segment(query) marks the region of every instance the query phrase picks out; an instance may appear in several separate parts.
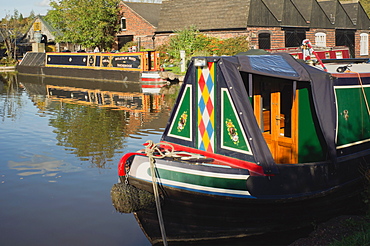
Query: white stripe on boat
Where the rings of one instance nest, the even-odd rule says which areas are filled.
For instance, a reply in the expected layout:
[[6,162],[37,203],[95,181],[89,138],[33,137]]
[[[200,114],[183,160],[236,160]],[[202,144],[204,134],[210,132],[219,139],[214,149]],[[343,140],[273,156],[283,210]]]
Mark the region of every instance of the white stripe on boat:
[[[214,194],[225,194],[241,196],[251,196],[249,192],[245,190],[238,190],[219,188],[204,186],[176,181],[161,178],[157,178],[159,184],[165,185],[183,189]],[[159,169],[163,169],[176,172],[192,174],[201,176],[210,177],[230,179],[236,179],[245,180],[250,176],[248,175],[226,174],[222,174],[202,171],[196,170],[192,170],[159,164],[157,162],[156,167]],[[150,167],[150,162],[143,162],[138,165],[136,169],[132,167],[130,171],[130,176],[147,181],[148,182],[152,182],[152,179],[148,171]]]
[[[156,163],[156,168],[170,171],[188,174],[201,176],[208,177],[221,178],[228,179],[241,180],[245,180],[251,175],[239,174],[229,174],[212,172],[197,170],[183,168]],[[139,176],[144,175],[150,178],[150,177],[147,172],[148,168],[150,168],[150,166],[149,162],[144,162],[139,164],[137,168],[136,175]]]
[[205,192],[210,193],[220,193],[227,194],[240,195],[251,196],[249,192],[245,190],[233,190],[229,189],[217,188],[207,186],[203,186],[186,183],[175,181],[165,179],[161,179],[159,178],[160,183],[164,185],[167,185],[176,187],[185,188],[191,190],[196,190]]

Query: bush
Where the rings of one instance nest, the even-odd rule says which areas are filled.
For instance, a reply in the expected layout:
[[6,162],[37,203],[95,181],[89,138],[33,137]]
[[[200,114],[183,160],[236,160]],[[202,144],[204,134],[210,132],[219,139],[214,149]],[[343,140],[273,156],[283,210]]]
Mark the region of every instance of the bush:
[[[128,52],[130,47],[134,46],[138,46],[138,42],[134,41],[129,41],[131,42],[127,42],[120,50],[120,52]],[[144,47],[143,48],[141,45],[140,50],[143,51]]]
[[191,58],[195,56],[230,55],[234,55],[240,52],[249,50],[249,44],[246,36],[239,36],[234,38],[224,39],[219,39],[214,37],[210,37],[201,33],[197,30],[195,26],[191,26],[175,32],[177,35],[170,38],[168,43],[158,47],[157,49],[160,53],[161,64],[165,65],[178,66],[180,65],[180,50],[184,50],[186,54],[186,62],[188,63]]
[[238,37],[226,39],[222,43],[219,47],[219,52],[218,50],[219,55],[234,55],[240,52],[244,52],[248,50],[249,50],[249,43],[246,38],[248,38],[245,36],[238,36]]

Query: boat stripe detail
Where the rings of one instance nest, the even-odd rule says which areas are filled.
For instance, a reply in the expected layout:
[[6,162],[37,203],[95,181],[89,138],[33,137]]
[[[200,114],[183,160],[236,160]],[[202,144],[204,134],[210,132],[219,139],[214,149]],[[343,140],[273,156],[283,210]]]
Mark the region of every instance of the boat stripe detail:
[[161,183],[161,184],[170,186],[174,187],[185,188],[189,190],[193,190],[202,191],[207,193],[216,194],[216,193],[225,194],[240,195],[251,196],[249,192],[245,190],[246,191],[240,190],[234,190],[219,188],[209,187],[191,184],[180,182],[164,179],[159,179]]
[[156,166],[159,169],[169,170],[169,171],[185,173],[189,174],[202,176],[209,177],[221,178],[230,179],[236,179],[245,180],[250,176],[248,175],[228,174],[223,173],[219,173],[203,171],[190,169],[183,168],[166,165],[161,164],[157,163]]
[[[209,194],[221,195],[240,196],[247,196],[253,198],[247,190],[233,189],[227,189],[219,187],[212,187],[186,183],[178,181],[169,180],[164,178],[159,177],[158,180],[161,185],[173,187],[192,191],[196,191]],[[138,166],[136,170],[130,170],[129,175],[134,177],[148,182],[152,182],[151,176],[148,171],[150,167],[148,162],[143,162]],[[247,175],[239,175],[242,176],[249,176]]]
[[[249,176],[244,174],[239,175],[235,174],[228,174],[221,177],[219,173],[205,172],[194,170],[188,170],[181,168],[175,168],[175,170],[171,170],[172,166],[161,165],[157,163],[156,166],[159,174],[158,181],[163,185],[176,187],[191,190],[196,190],[207,193],[217,194],[222,195],[221,194],[245,195],[249,196],[249,193],[246,189],[246,181]],[[137,168],[131,168],[129,175],[136,178],[151,182],[150,170],[150,166],[149,162],[141,162]],[[196,171],[196,175],[195,173],[191,171]]]

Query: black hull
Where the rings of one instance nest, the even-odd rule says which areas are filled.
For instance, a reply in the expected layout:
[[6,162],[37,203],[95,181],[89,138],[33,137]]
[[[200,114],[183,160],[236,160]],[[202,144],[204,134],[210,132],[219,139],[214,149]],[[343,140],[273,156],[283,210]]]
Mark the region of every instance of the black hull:
[[[212,196],[201,196],[188,192],[166,189],[162,205],[162,213],[168,242],[199,242],[208,243],[215,240],[245,240],[255,236],[291,231],[309,227],[314,223],[325,221],[338,215],[359,213],[362,209],[361,194],[363,182],[354,182],[313,197],[298,198],[281,201],[274,200],[228,199]],[[156,210],[142,210],[135,213],[138,222],[152,244],[160,243],[162,240]],[[131,185],[138,185],[139,183],[132,180]]]
[[92,90],[96,90],[96,89],[104,91],[121,92],[142,92],[141,82],[125,82],[119,83],[111,81],[95,81],[92,83],[90,79],[85,79],[77,80],[73,78],[46,77],[39,75],[28,75],[18,73],[18,81],[22,83],[29,83],[43,85],[63,86],[79,88],[87,89]]
[[[163,198],[162,204],[163,216],[168,241],[179,242],[187,242],[216,240],[244,238],[256,235],[290,231],[308,227],[315,223],[322,222],[339,215],[348,214],[356,214],[362,212],[363,204],[362,192],[364,188],[365,180],[362,172],[368,168],[369,156],[367,155],[351,160],[346,160],[336,164],[327,163],[307,164],[282,166],[281,173],[275,177],[248,177],[247,186],[251,194],[257,198],[244,198],[210,195],[160,185],[160,193]],[[156,211],[141,210],[136,212],[136,218],[149,239],[154,245],[162,240]],[[129,184],[143,190],[153,192],[152,183],[129,177]],[[288,195],[294,192],[299,192],[294,195]]]
[[134,81],[136,82],[140,81],[141,73],[137,71],[127,71],[95,69],[75,68],[50,67],[40,66],[26,66],[18,65],[17,70],[20,74],[29,75],[37,75],[55,77],[71,78],[80,79],[88,79],[108,81],[122,82],[129,81]]

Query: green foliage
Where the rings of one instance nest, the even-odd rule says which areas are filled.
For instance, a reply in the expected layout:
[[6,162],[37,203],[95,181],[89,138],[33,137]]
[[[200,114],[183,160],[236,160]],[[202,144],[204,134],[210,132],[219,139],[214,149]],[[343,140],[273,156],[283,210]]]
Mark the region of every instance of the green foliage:
[[357,246],[370,246],[370,225],[369,223],[365,223],[361,225],[358,226],[360,227],[357,232],[356,232],[351,235],[344,238],[340,241],[336,241],[333,243],[329,245],[331,246],[346,246],[350,245]]
[[48,105],[54,107],[55,114],[50,120],[50,125],[55,128],[54,132],[59,145],[72,150],[75,155],[91,162],[95,167],[102,168],[107,168],[106,164],[114,157],[116,149],[122,148],[123,144],[124,134],[129,130],[125,129],[126,125],[121,123],[127,121],[125,111],[111,110],[103,108],[71,104],[67,103],[59,104]]
[[231,38],[224,40],[220,46],[219,51],[218,53],[224,55],[234,55],[240,52],[243,52],[249,50],[249,44],[246,39],[246,36],[237,36],[239,37]]
[[170,38],[168,46],[168,55],[173,58],[177,60],[180,60],[180,50],[184,50],[187,55],[191,56],[197,51],[204,49],[205,43],[205,39],[203,35],[199,35],[199,31],[193,26],[189,27],[187,27],[180,31],[175,32],[177,35],[171,38]]
[[180,61],[180,50],[184,50],[186,54],[186,61],[188,62],[191,57],[195,56],[228,55],[234,55],[239,52],[245,51],[249,49],[249,44],[245,36],[239,36],[234,38],[224,39],[220,39],[213,37],[208,36],[199,32],[194,26],[191,26],[179,31],[175,31],[176,35],[170,38],[169,42],[157,48],[160,53],[161,57],[161,63],[166,65],[171,64],[177,66]]
[[7,14],[0,22],[0,35],[4,41],[3,45],[6,51],[8,58],[8,63],[13,63],[16,59],[15,54],[16,56],[15,47],[16,49],[16,44],[15,40],[23,35],[28,29],[30,24],[34,19],[29,17],[25,19],[22,14],[20,14],[18,10],[14,10],[14,13],[11,15]]
[[329,245],[332,246],[345,246],[349,245],[358,246],[370,246],[370,206],[369,202],[370,194],[370,170],[365,170],[364,174],[367,181],[366,184],[364,195],[364,203],[367,204],[367,214],[364,219],[363,221],[349,221],[351,220],[346,221],[346,226],[349,228],[353,228],[351,229],[355,232],[350,235],[334,242]]
[[[133,46],[138,46],[138,42],[134,41],[129,41],[131,42],[127,42],[120,50],[120,52],[125,52],[129,51],[129,48]],[[140,51],[146,50],[144,48],[144,47],[140,46]]]
[[114,35],[119,29],[117,1],[118,0],[54,0],[49,3],[52,8],[48,13],[47,19],[52,25],[63,33],[63,36],[57,38],[57,41],[62,42],[69,42],[81,45],[88,48],[99,47],[101,51],[105,49],[109,50],[114,40]]

